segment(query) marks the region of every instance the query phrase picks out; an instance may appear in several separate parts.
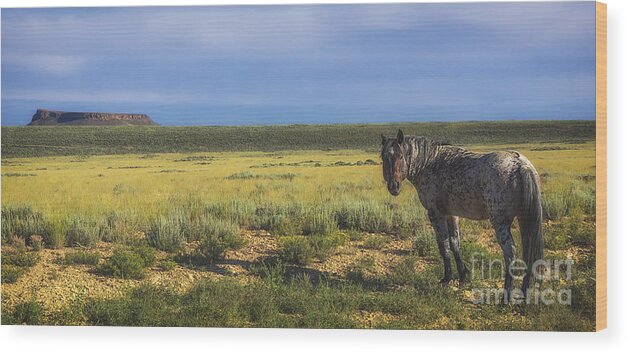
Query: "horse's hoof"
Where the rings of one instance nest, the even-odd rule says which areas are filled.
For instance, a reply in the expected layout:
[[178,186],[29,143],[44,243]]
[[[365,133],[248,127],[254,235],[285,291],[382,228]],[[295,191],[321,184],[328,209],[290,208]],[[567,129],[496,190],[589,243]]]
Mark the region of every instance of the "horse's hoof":
[[459,282],[462,286],[462,284],[466,284],[471,282],[469,275],[469,271],[467,270],[465,270],[460,276]]
[[446,278],[442,278],[439,282],[439,284],[446,286],[447,285],[450,283],[452,279],[450,278],[444,277]]

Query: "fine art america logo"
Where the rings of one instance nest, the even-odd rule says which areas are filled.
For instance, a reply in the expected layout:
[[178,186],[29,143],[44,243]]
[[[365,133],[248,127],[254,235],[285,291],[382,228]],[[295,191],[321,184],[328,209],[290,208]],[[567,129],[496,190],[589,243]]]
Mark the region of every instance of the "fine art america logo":
[[[510,302],[515,304],[550,305],[554,304],[571,305],[572,295],[571,288],[567,287],[551,288],[541,288],[540,282],[551,280],[561,283],[568,283],[572,277],[572,267],[574,263],[571,259],[538,260],[532,266],[532,276],[536,279],[535,284],[524,293],[520,288],[512,288]],[[503,259],[485,259],[482,254],[474,253],[471,259],[471,275],[473,280],[491,280],[504,279],[507,270],[515,280],[522,280],[528,268],[525,261],[516,259],[511,262],[510,266],[506,267]],[[476,304],[498,304],[504,302],[504,289],[492,287],[472,288],[472,301]]]

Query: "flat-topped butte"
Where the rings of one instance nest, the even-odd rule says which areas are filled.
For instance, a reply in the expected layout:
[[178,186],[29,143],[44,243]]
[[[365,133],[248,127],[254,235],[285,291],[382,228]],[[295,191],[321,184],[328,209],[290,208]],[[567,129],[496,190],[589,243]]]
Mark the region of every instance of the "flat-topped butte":
[[112,113],[96,112],[67,112],[42,109],[38,109],[32,118],[32,121],[27,125],[157,125],[148,115],[144,114]]

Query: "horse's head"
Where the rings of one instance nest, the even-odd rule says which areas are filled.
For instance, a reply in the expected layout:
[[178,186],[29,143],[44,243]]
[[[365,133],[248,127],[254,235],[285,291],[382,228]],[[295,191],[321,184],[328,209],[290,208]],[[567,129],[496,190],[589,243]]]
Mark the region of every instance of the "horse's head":
[[383,175],[387,185],[388,191],[395,196],[399,195],[402,181],[407,177],[407,167],[405,153],[406,146],[404,143],[404,137],[403,132],[399,130],[396,138],[386,138],[383,134],[381,135],[382,141],[381,157],[383,162]]

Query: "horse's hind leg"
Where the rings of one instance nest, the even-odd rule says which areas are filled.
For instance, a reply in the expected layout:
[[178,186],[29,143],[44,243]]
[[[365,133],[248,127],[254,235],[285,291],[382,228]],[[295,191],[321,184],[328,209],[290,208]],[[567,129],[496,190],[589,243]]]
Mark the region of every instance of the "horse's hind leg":
[[510,300],[513,287],[513,278],[510,269],[512,263],[514,259],[515,249],[514,241],[510,230],[513,218],[501,216],[491,218],[491,222],[495,230],[497,240],[503,252],[505,273],[504,288],[504,302],[508,303]]
[[450,248],[449,239],[449,234],[447,220],[447,216],[433,210],[428,210],[428,216],[436,234],[437,242],[440,254],[443,260],[444,266],[444,276],[439,283],[446,284],[451,281],[452,277],[451,261],[449,253]]
[[459,218],[456,216],[450,216],[447,218],[447,222],[449,234],[449,241],[450,247],[453,253],[457,268],[460,283],[465,282],[467,274],[467,270],[461,257],[460,246]]

